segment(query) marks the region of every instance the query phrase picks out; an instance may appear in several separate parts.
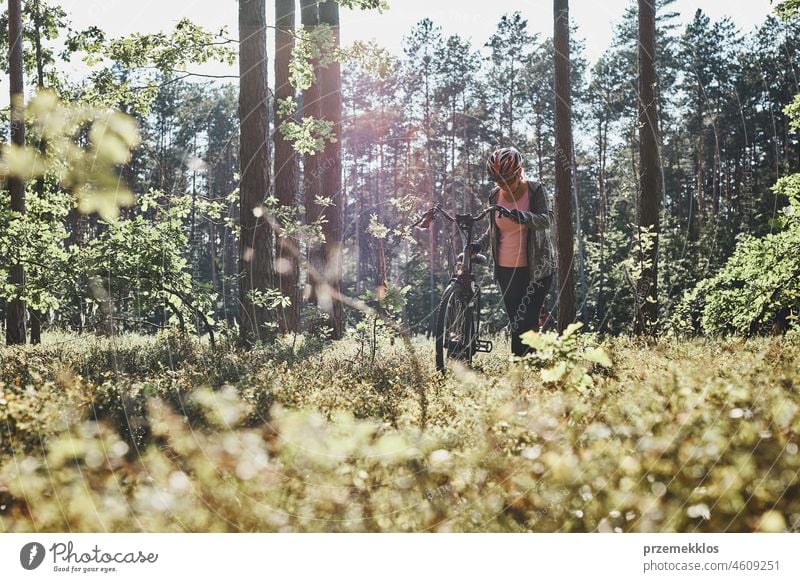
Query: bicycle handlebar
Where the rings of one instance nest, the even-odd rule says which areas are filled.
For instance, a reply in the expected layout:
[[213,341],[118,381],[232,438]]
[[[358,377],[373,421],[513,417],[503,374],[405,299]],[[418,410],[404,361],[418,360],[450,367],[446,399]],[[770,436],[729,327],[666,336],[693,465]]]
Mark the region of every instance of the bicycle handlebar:
[[454,217],[442,208],[440,204],[436,204],[435,206],[424,212],[420,218],[411,227],[427,228],[435,217],[437,213],[442,215],[451,222],[455,223],[461,221],[476,222],[482,219],[489,213],[495,210],[499,212],[501,216],[510,216],[510,210],[502,206],[496,205],[489,206],[475,215],[467,214],[458,214]]
[[478,221],[485,217],[485,215],[494,210],[496,210],[500,213],[501,217],[505,217],[511,214],[510,210],[502,206],[498,205],[493,205],[488,207],[482,211],[477,215],[472,217],[473,221]]

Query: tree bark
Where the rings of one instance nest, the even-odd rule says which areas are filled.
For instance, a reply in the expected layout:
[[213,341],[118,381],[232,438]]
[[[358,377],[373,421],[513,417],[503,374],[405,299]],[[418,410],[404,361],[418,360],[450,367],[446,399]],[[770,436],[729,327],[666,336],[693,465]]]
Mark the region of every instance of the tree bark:
[[[431,108],[430,71],[427,66],[424,75],[424,91],[423,126],[425,137],[425,170],[423,174],[424,183],[422,188],[422,192],[430,192],[432,204],[442,203],[441,197],[436,194],[433,172],[431,126]],[[437,308],[438,298],[436,290],[436,266],[438,262],[439,232],[439,221],[432,221],[428,227],[429,243],[429,297],[431,317],[429,331],[430,335],[435,334],[435,319],[434,314]]]
[[[331,199],[332,205],[325,208],[324,213],[327,221],[324,226],[325,240],[323,247],[324,251],[325,281],[329,294],[321,308],[330,314],[334,339],[341,339],[344,331],[344,315],[343,304],[339,299],[342,275],[342,239],[345,202],[342,187],[342,93],[341,70],[339,61],[335,58],[328,66],[320,70],[321,103],[322,117],[332,123],[334,141],[327,141],[321,156],[321,185],[323,196]],[[325,0],[319,3],[319,16],[320,24],[329,26],[333,35],[335,49],[339,49],[340,39],[339,4],[334,0]]]
[[606,187],[606,177],[605,173],[608,141],[607,136],[608,120],[599,119],[598,134],[599,161],[598,176],[599,209],[598,218],[599,258],[598,264],[599,278],[595,318],[601,322],[597,331],[601,331],[602,323],[605,319],[604,287],[605,283],[605,242],[607,226],[608,206]]
[[574,242],[572,216],[572,149],[570,66],[569,29],[569,11],[568,0],[554,0],[554,66],[556,156],[555,157],[555,212],[558,254],[558,328],[561,332],[576,318],[574,275],[572,266],[574,261]]
[[272,284],[272,231],[264,215],[263,202],[269,190],[269,163],[266,28],[265,0],[239,0],[239,56],[240,78],[239,110],[240,120],[240,242],[239,246],[240,296],[240,331],[242,344],[251,347],[256,340],[264,339],[265,325],[270,320],[267,308],[255,304],[250,293],[267,290]]
[[[33,18],[34,40],[35,59],[37,78],[37,87],[39,91],[45,87],[43,54],[42,49],[41,35],[42,23],[42,8],[40,0],[35,0],[33,4]],[[30,320],[30,344],[41,344],[41,334],[43,321],[47,318],[47,314],[37,309],[29,308]],[[37,178],[35,185],[35,193],[40,198],[44,196],[44,178],[41,176]],[[46,150],[46,141],[40,138],[38,146],[39,151],[44,154]]]
[[[305,155],[303,159],[303,186],[307,224],[313,224],[321,218],[324,208],[316,203],[317,197],[321,196],[321,167],[320,154],[316,152]],[[321,118],[321,113],[319,77],[319,65],[317,60],[313,58],[312,63],[314,73],[314,78],[308,88],[302,92],[302,113],[303,117]],[[310,33],[319,25],[318,0],[300,0],[301,12],[301,23],[304,29]],[[322,273],[324,269],[324,251],[320,242],[311,239],[307,245],[308,261],[311,272]],[[308,302],[317,303],[317,283],[309,272],[307,294]]]
[[[286,210],[296,208],[297,170],[297,161],[292,144],[284,138],[279,127],[287,119],[278,114],[278,101],[294,97],[295,92],[289,81],[289,66],[294,45],[295,11],[295,0],[275,0],[276,18],[275,49],[275,129],[274,133],[275,163],[274,171],[276,196],[280,205]],[[280,290],[282,295],[289,298],[291,302],[289,306],[280,310],[279,317],[280,328],[284,332],[298,332],[300,296],[298,287],[299,275],[299,267],[297,259],[297,244],[293,238],[278,235],[277,240],[277,261],[276,270]]]
[[[9,0],[8,11],[9,57],[10,108],[10,130],[12,143],[21,146],[25,146],[24,97],[22,27],[21,0]],[[26,343],[25,303],[23,299],[25,291],[25,273],[22,263],[11,264],[9,271],[9,283],[14,289],[14,297],[6,304],[6,342],[10,345]],[[23,216],[26,212],[25,197],[25,183],[19,178],[11,175],[8,180],[10,195],[10,210]]]
[[649,250],[639,247],[640,261],[643,267],[637,286],[634,332],[639,335],[653,335],[657,334],[658,298],[657,292],[659,215],[661,176],[658,143],[658,122],[657,118],[655,53],[656,49],[656,15],[655,0],[638,0],[639,47],[638,52],[639,80],[639,172],[638,225],[640,229],[650,228],[655,237]]

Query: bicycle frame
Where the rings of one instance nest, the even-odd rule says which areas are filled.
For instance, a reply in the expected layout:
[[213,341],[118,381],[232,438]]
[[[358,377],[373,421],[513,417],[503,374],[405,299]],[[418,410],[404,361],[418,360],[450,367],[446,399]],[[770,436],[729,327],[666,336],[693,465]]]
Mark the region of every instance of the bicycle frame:
[[[491,352],[493,343],[488,340],[480,340],[480,288],[476,283],[472,273],[473,259],[471,249],[474,224],[482,219],[493,210],[497,210],[502,216],[511,215],[510,211],[504,207],[495,205],[487,207],[476,215],[466,214],[456,214],[454,218],[437,204],[422,215],[412,226],[423,225],[419,228],[427,228],[436,215],[440,214],[457,226],[464,242],[461,264],[452,275],[450,284],[444,292],[437,315],[436,351],[437,367],[440,371],[444,369],[444,352],[456,351],[460,360],[462,355],[471,363],[473,352]],[[447,322],[447,308],[454,293],[458,295],[468,311],[474,309],[474,320],[468,314],[464,325],[469,329],[474,321],[474,330],[465,332],[458,343],[452,345],[450,336],[445,337]]]

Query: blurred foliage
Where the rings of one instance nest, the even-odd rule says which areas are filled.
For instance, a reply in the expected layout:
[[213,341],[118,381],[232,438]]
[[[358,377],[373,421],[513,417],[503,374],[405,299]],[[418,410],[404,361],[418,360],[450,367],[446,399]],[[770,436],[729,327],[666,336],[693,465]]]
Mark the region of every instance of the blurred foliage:
[[96,212],[106,220],[118,216],[120,206],[131,206],[134,201],[133,195],[121,180],[117,167],[127,163],[131,157],[131,150],[140,144],[138,128],[134,119],[118,111],[61,102],[53,91],[41,90],[26,107],[26,115],[33,128],[36,139],[44,144],[44,151],[31,145],[4,144],[1,168],[2,177],[14,176],[26,181],[48,174],[76,197],[79,210],[84,213]]
[[363,10],[375,9],[381,12],[389,9],[389,4],[387,0],[338,0],[338,3],[345,8],[353,9],[357,8]]
[[[381,337],[381,356],[370,369],[357,359],[358,342],[345,341],[323,347],[285,341],[246,353],[223,347],[214,351],[171,332],[154,339],[132,336],[116,340],[51,336],[41,346],[0,350],[0,423],[4,429],[0,462],[0,530],[7,531],[537,531],[788,531],[800,527],[798,365],[797,339],[663,341],[648,345],[620,338],[599,345],[614,365],[593,376],[596,391],[582,392],[543,382],[539,371],[488,353],[475,357],[483,372],[455,369],[442,379],[427,356],[421,360],[427,393],[428,428],[420,430],[421,403],[412,385],[413,369],[406,349]],[[575,333],[577,354],[597,341]],[[432,342],[416,339],[416,352],[429,355]]]

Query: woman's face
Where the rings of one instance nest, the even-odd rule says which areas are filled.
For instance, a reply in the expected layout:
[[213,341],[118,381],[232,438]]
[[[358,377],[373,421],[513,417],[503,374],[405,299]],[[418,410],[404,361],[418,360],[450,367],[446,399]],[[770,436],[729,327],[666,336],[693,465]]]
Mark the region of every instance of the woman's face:
[[510,178],[506,180],[502,179],[496,180],[496,184],[502,189],[506,192],[514,192],[520,184],[522,174],[521,169],[515,173],[514,177]]

